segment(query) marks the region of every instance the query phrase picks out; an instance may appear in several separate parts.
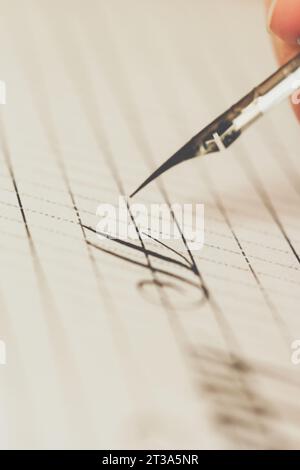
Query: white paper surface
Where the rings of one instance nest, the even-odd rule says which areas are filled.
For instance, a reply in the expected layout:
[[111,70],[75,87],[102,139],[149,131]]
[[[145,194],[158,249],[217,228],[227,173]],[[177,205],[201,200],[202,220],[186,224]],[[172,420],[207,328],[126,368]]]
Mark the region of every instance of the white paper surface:
[[[115,203],[120,194],[130,194],[154,169],[212,119],[275,70],[276,65],[265,28],[262,1],[170,0],[54,1],[0,1],[0,79],[6,81],[7,103],[1,106],[0,201],[0,338],[6,344],[7,364],[0,366],[0,448],[265,448],[300,448],[300,409],[299,405],[300,365],[293,365],[291,343],[300,338],[299,302],[300,298],[299,129],[287,103],[274,110],[225,153],[188,162],[174,169],[137,195],[136,202],[189,202],[205,204],[205,247],[183,266],[182,259],[155,242],[145,241],[146,250],[177,260],[177,264],[109,240],[102,242],[87,227],[97,226],[96,207],[103,202]],[[154,284],[155,278],[165,285],[159,289]],[[189,267],[197,266],[196,275]]]

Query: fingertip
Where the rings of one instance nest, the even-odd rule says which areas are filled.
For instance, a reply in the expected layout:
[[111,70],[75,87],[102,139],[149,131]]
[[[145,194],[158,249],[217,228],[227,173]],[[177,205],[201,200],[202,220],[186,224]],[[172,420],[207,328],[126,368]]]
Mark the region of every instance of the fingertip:
[[299,104],[295,105],[295,103],[293,106],[295,114],[296,114],[297,119],[300,125],[300,106]]
[[269,28],[273,33],[284,41],[290,44],[300,44],[300,0],[274,0],[269,6]]
[[272,39],[277,57],[280,64],[284,64],[286,63],[296,55],[299,50],[299,46],[295,45],[291,45],[286,43],[281,39],[276,36],[273,35]]

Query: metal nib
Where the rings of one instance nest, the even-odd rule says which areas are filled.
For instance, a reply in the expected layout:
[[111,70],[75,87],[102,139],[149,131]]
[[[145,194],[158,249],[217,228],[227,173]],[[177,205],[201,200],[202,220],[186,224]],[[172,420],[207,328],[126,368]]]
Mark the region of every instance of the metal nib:
[[[187,143],[165,162],[144,181],[130,196],[130,199],[139,192],[143,188],[159,176],[171,168],[182,162],[193,158],[199,155],[204,155],[207,153],[211,153],[209,149],[202,145],[202,139],[200,138],[200,134],[198,134]],[[214,152],[219,149],[214,148]]]

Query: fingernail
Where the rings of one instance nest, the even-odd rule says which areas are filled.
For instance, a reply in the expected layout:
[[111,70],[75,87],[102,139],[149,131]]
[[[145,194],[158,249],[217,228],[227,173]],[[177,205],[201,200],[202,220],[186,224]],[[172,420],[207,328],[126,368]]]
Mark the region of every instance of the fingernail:
[[271,26],[272,21],[275,9],[277,2],[277,0],[272,0],[271,5],[270,4],[267,20],[267,28],[269,33],[272,33]]

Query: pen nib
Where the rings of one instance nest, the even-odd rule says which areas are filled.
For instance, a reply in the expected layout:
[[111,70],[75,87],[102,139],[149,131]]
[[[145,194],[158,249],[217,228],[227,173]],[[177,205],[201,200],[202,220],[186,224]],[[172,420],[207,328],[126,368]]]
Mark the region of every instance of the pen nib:
[[146,179],[130,196],[130,199],[139,192],[143,188],[159,176],[171,168],[184,161],[193,158],[198,154],[200,146],[197,140],[193,138],[165,162]]

